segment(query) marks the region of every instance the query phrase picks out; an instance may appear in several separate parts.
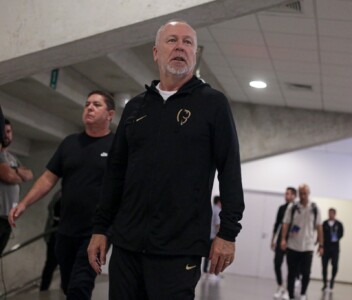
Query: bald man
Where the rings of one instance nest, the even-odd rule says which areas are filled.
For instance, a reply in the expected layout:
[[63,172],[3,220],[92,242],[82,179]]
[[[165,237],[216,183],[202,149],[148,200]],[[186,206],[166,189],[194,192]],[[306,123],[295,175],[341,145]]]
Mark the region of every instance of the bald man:
[[[240,221],[244,208],[238,140],[231,110],[226,97],[193,75],[196,62],[197,38],[195,30],[184,21],[174,20],[166,23],[157,32],[153,55],[159,69],[160,80],[153,81],[146,91],[130,100],[124,110],[110,153],[100,202],[95,218],[94,232],[88,250],[90,263],[96,272],[100,273],[101,264],[105,264],[106,240],[104,233],[109,226],[113,226],[113,252],[110,260],[109,275],[110,300],[165,300],[187,300],[194,299],[196,285],[200,277],[201,258],[209,256],[211,261],[210,272],[217,274],[229,266],[235,258],[235,240],[241,228]],[[216,168],[219,174],[220,191],[223,207],[220,217],[220,228],[210,247],[209,240],[212,214],[211,201],[212,186]]]
[[302,275],[302,280],[300,300],[306,300],[307,298],[306,293],[310,279],[311,266],[315,247],[315,237],[314,232],[317,231],[318,241],[318,247],[317,251],[321,257],[323,254],[323,235],[321,218],[321,214],[319,209],[314,202],[311,202],[309,198],[310,192],[310,187],[306,184],[300,185],[298,190],[299,198],[299,203],[295,204],[290,204],[285,213],[282,226],[282,237],[281,246],[282,250],[286,250],[288,270],[288,275],[287,286],[290,299],[294,299],[294,283],[296,275],[299,271]]

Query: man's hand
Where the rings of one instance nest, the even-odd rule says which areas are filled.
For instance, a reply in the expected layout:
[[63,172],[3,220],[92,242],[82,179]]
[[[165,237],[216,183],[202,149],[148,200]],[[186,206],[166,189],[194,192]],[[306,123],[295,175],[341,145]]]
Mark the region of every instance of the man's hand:
[[101,274],[101,266],[106,264],[107,237],[105,235],[101,234],[93,234],[91,238],[90,243],[87,250],[89,262],[91,266],[97,274]]
[[322,257],[324,253],[324,248],[320,246],[319,245],[317,252],[320,257]]
[[209,259],[211,260],[210,270],[209,271],[210,273],[214,273],[217,275],[225,270],[225,268],[229,266],[234,260],[235,256],[235,243],[233,242],[227,241],[219,237],[216,237],[213,241],[211,248],[210,253]]
[[287,244],[285,239],[282,239],[281,241],[280,248],[281,246],[281,250],[285,251],[287,247]]
[[276,243],[273,241],[271,241],[271,247],[270,245],[271,249],[271,250],[275,251],[276,247]]
[[15,221],[22,215],[26,208],[26,204],[25,206],[23,202],[20,202],[17,206],[13,207],[10,211],[8,217],[9,224],[13,227],[16,227]]

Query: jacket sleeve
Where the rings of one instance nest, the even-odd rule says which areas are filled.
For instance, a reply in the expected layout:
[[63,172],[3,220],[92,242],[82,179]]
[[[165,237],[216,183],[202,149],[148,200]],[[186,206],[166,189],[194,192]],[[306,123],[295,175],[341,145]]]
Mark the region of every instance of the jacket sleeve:
[[339,233],[339,237],[337,238],[341,239],[343,237],[344,233],[344,228],[342,223],[340,221],[339,224],[340,225],[339,228],[340,228]]
[[244,207],[244,199],[242,186],[240,160],[239,145],[235,125],[230,107],[226,98],[222,95],[218,100],[218,107],[215,118],[213,149],[218,176],[222,209],[220,215],[221,222],[219,231],[217,235],[222,238],[229,241],[235,241],[237,236],[241,229],[241,225],[239,222],[242,218]]
[[273,234],[276,234],[280,225],[281,225],[283,217],[282,206],[280,206],[277,212],[275,223],[274,222]]
[[121,201],[127,165],[128,148],[125,133],[125,122],[128,109],[126,105],[114,137],[114,139],[108,155],[107,164],[100,194],[100,199],[96,209],[95,215],[93,219],[93,233],[98,234],[105,234],[112,223],[114,218],[118,211]]

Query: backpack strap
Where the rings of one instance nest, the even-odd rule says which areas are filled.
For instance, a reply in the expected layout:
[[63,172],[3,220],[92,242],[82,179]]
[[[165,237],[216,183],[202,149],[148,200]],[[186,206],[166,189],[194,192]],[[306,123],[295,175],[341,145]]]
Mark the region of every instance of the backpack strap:
[[289,224],[287,233],[288,233],[292,230],[291,229],[293,223],[294,215],[297,209],[298,209],[298,205],[294,203],[291,210],[291,219]]
[[[311,210],[314,215],[313,224],[313,231],[316,225],[317,215],[317,206],[313,201],[311,204]],[[291,212],[291,220],[288,228],[288,232],[290,232],[293,222],[294,215],[298,208],[298,204],[293,204],[293,206]]]
[[314,229],[316,225],[317,215],[317,206],[313,201],[311,204],[311,208],[314,215],[313,226]]

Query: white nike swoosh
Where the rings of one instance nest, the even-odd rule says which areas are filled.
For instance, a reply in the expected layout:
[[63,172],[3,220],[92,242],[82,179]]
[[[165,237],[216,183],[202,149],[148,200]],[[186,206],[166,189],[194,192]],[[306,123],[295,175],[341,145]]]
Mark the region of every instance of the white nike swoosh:
[[185,268],[187,271],[195,268],[197,266],[195,265],[189,265],[187,264]]

